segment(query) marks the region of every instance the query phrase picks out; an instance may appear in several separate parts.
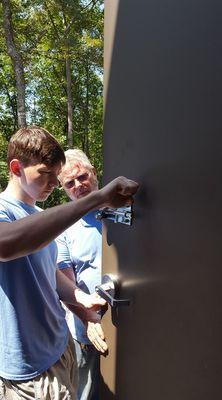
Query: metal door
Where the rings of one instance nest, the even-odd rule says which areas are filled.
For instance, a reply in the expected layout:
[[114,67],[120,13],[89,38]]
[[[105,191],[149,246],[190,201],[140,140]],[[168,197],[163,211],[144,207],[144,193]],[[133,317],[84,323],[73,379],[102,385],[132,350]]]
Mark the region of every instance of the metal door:
[[109,311],[105,316],[103,322],[110,348],[109,355],[102,359],[102,371],[104,382],[101,399],[136,400],[199,400],[220,399],[222,389],[222,347],[222,220],[221,216],[222,200],[222,2],[215,0],[105,0],[105,64],[104,183],[118,175],[125,175],[138,181],[142,187],[136,197],[134,223],[132,227],[107,222],[104,236],[103,273],[117,273],[122,285],[119,297],[131,299],[132,305],[120,308],[113,325]]

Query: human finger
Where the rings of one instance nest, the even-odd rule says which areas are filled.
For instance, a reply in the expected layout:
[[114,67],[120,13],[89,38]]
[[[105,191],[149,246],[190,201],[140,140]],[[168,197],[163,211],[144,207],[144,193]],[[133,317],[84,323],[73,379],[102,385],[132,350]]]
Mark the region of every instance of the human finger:
[[118,193],[119,193],[124,196],[130,196],[134,195],[137,191],[139,187],[139,184],[136,182],[132,180],[125,177],[119,177],[117,183]]
[[87,333],[88,337],[97,350],[103,353],[106,351],[107,351],[108,347],[105,341],[105,336],[100,323],[95,323],[89,322],[88,324]]

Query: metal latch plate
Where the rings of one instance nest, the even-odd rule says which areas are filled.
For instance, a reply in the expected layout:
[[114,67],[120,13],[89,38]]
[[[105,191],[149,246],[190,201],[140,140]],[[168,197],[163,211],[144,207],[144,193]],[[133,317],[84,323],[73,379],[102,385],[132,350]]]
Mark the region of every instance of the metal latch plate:
[[133,215],[132,205],[127,207],[123,207],[115,209],[109,208],[105,208],[101,210],[97,211],[96,215],[96,219],[100,220],[105,218],[106,219],[113,221],[115,223],[119,223],[128,225],[132,225]]

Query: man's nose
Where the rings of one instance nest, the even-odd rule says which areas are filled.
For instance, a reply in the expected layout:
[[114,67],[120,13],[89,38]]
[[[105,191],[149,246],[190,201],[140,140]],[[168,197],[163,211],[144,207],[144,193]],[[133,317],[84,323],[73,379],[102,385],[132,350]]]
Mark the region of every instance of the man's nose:
[[81,187],[81,181],[80,183],[78,179],[75,179],[74,182],[75,182],[75,186],[73,187],[78,188],[80,185]]

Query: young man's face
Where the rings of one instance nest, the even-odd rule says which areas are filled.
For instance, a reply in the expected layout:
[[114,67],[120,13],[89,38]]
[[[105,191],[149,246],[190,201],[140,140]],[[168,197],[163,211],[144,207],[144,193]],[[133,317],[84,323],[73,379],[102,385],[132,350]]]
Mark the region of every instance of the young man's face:
[[74,164],[70,163],[63,168],[61,176],[61,183],[64,189],[71,200],[76,200],[86,196],[93,191],[98,189],[98,184],[95,169],[93,168],[90,169],[85,167],[80,164]]
[[58,186],[58,181],[57,177],[61,169],[61,163],[57,164],[54,166],[50,167],[43,163],[37,163],[39,164],[31,165],[26,167],[22,167],[20,171],[21,172],[20,183],[21,188],[24,194],[27,198],[26,201],[30,203],[34,203],[37,201],[45,201],[52,192],[55,187]]

